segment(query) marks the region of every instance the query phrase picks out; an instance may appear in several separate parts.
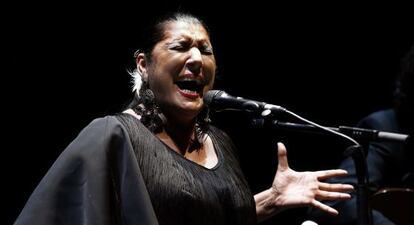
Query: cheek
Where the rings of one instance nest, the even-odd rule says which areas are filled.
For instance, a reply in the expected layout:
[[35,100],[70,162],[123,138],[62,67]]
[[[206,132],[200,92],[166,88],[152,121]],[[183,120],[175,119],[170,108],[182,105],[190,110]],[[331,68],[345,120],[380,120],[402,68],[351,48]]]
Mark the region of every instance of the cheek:
[[163,76],[151,76],[149,82],[150,80],[150,87],[156,96],[162,96],[168,90],[170,85],[169,86],[170,81]]
[[205,71],[204,72],[206,80],[208,84],[208,86],[212,86],[214,82],[215,78],[216,67],[215,64],[212,63],[211,65],[205,67]]
[[174,91],[174,85],[172,79],[170,75],[166,73],[158,73],[155,75],[154,73],[150,78],[149,76],[150,87],[153,92],[155,96],[156,102],[161,105],[162,105],[166,102],[168,102],[171,98]]
[[168,53],[163,53],[165,54],[160,54],[160,56],[156,58],[158,72],[163,73],[176,73],[180,72],[182,66],[184,65],[185,61],[185,55],[176,53],[172,54]]
[[152,68],[148,70],[148,79],[150,86],[150,88],[154,91],[159,91],[165,88],[165,86],[172,82],[172,78],[168,71],[169,71],[165,64],[157,64],[157,67],[150,67]]

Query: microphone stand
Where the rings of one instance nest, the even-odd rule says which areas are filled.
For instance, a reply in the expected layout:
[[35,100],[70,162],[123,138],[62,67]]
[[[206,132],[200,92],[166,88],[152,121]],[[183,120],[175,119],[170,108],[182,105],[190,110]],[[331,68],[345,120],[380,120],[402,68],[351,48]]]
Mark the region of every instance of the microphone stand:
[[358,217],[357,225],[372,225],[372,211],[369,199],[370,195],[368,186],[369,182],[367,168],[367,164],[365,155],[362,145],[352,145],[346,149],[345,154],[352,157],[354,162],[357,179],[356,195],[357,207],[357,219]]
[[[253,125],[260,126],[266,126],[271,128],[295,130],[309,132],[316,132],[326,134],[334,134],[343,137],[354,144],[345,150],[345,154],[352,157],[355,165],[358,184],[357,185],[357,201],[358,225],[372,225],[372,214],[369,202],[368,187],[369,182],[367,170],[367,165],[364,151],[362,146],[350,136],[369,141],[377,140],[398,141],[405,141],[409,135],[400,134],[342,126],[338,128],[331,128],[322,126],[306,119],[284,108],[279,106],[231,96],[224,92],[215,90],[217,91],[209,91],[204,97],[204,102],[216,111],[231,110],[236,110],[251,113],[260,113],[263,119],[253,119]],[[288,114],[311,125],[298,124],[281,122],[276,120],[271,119],[273,115],[279,113]]]
[[[367,164],[364,149],[359,143],[343,134],[368,141],[378,140],[377,141],[385,140],[390,141],[406,141],[409,136],[404,134],[399,134],[366,129],[342,126],[338,128],[327,127],[323,127],[306,120],[290,112],[288,112],[301,119],[314,125],[310,125],[284,122],[276,120],[262,119],[252,119],[252,125],[259,127],[269,127],[272,129],[280,129],[297,131],[306,132],[319,133],[323,134],[332,133],[336,134],[341,133],[340,136],[344,136],[353,141],[354,144],[347,148],[344,152],[346,156],[351,156],[354,162],[356,171],[357,179],[356,196],[358,225],[372,225],[372,213],[369,198],[369,190],[368,186],[369,182],[367,168]],[[267,115],[262,113],[262,117]],[[331,130],[328,133],[327,130]]]
[[[345,126],[341,126],[337,127],[325,127],[325,128],[345,134],[351,137],[365,142],[376,141],[406,142],[410,137],[410,136],[406,134],[394,133],[362,128]],[[321,134],[332,134],[322,130],[318,127],[311,125],[287,122],[284,122],[276,120],[260,119],[252,119],[252,125],[258,127],[267,127],[272,129],[283,130]]]

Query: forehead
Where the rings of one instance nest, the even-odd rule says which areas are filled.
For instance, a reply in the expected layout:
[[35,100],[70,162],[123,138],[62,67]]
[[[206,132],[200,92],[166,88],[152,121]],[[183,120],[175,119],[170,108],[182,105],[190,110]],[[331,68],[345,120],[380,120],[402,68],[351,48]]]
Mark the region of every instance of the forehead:
[[209,36],[206,30],[201,24],[183,21],[175,21],[168,23],[165,27],[165,39],[177,39],[188,38],[199,41],[209,41]]

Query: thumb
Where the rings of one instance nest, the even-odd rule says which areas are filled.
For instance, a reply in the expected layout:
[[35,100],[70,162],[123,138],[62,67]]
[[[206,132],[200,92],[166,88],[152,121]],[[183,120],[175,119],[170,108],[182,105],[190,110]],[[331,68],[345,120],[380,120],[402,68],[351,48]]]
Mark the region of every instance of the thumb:
[[284,144],[280,142],[277,143],[278,149],[278,170],[285,170],[289,168],[287,156],[287,152],[286,148]]

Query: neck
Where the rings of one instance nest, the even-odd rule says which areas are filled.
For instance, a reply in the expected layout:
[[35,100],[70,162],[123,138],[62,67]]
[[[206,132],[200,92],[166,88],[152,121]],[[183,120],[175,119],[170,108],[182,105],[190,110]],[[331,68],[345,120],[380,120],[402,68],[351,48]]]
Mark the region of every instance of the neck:
[[187,152],[192,151],[191,147],[192,141],[196,138],[195,129],[195,120],[190,123],[184,123],[186,124],[173,122],[168,121],[165,125],[163,131],[157,136],[176,151],[184,155]]

